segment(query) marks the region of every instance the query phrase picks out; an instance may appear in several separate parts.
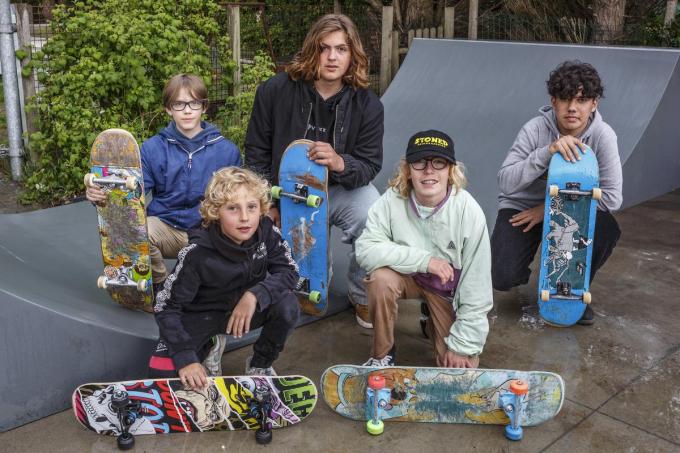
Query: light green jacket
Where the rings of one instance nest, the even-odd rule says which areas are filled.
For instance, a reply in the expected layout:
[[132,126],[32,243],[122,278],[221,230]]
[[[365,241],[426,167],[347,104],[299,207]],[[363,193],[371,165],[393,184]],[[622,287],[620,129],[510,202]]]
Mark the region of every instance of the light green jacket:
[[401,274],[426,273],[430,258],[435,257],[448,260],[455,268],[461,270],[460,279],[453,300],[456,318],[445,341],[450,350],[463,355],[481,354],[489,329],[487,314],[493,306],[491,275],[491,251],[485,217],[481,208],[467,191],[461,190],[456,194],[452,192],[445,204],[429,218],[420,218],[409,200],[402,198],[394,189],[388,189],[370,209],[364,232],[356,242],[356,260],[369,273],[381,267],[388,267]]

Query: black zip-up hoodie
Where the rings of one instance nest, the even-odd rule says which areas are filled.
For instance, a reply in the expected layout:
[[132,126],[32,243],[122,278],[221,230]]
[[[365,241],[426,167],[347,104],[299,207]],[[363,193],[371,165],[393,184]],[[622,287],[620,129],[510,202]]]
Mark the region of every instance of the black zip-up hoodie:
[[[293,81],[287,73],[280,73],[258,86],[244,145],[246,166],[260,174],[273,184],[278,184],[278,171],[282,155],[288,145],[295,140],[305,138],[315,140],[314,136],[306,136],[317,100],[302,80]],[[336,105],[332,138],[328,141],[334,149],[345,160],[345,170],[339,173],[329,172],[330,184],[339,184],[349,190],[364,186],[373,180],[381,169],[383,158],[384,109],[380,100],[371,90],[347,87]]]
[[297,265],[293,259],[289,247],[269,217],[263,216],[256,232],[250,240],[238,245],[222,233],[218,222],[212,222],[208,228],[189,230],[189,245],[181,250],[173,272],[166,280],[164,287],[156,296],[155,316],[161,337],[167,345],[177,369],[199,361],[192,340],[182,324],[182,317],[189,312],[221,311],[228,312],[232,311],[244,293],[249,290],[257,297],[257,310],[262,311],[281,300],[281,295],[293,290],[299,278]]

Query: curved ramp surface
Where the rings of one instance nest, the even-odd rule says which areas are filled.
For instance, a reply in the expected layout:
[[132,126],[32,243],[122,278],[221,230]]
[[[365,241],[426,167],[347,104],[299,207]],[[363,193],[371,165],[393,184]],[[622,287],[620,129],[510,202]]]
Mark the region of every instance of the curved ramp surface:
[[382,99],[385,109],[384,166],[375,183],[381,191],[385,189],[387,181],[394,173],[410,136],[420,130],[439,129],[450,134],[454,141],[457,159],[465,164],[469,181],[468,189],[482,206],[491,228],[496,218],[498,188],[497,173],[521,126],[537,114],[540,107],[550,103],[546,83],[550,72],[562,61],[576,59],[593,64],[599,72],[605,86],[605,97],[598,105],[604,119],[617,132],[624,177],[624,208],[680,187],[680,51],[667,49],[606,47],[500,42],[416,39],[399,71]]
[[[125,309],[111,300],[106,291],[97,288],[96,281],[102,270],[101,254],[96,215],[90,203],[84,202],[29,213],[0,215],[0,396],[0,431],[5,431],[69,407],[71,393],[78,385],[88,382],[107,382],[146,377],[148,358],[158,338],[157,326],[151,314]],[[229,340],[227,348],[234,349],[253,342],[260,333],[256,330],[238,340]],[[329,315],[347,308],[346,300],[332,295]],[[300,325],[320,318],[304,316]]]

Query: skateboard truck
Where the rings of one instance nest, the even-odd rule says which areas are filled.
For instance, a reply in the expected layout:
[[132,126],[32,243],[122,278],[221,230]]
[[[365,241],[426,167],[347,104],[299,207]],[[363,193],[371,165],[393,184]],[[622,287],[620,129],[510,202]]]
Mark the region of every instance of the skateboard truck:
[[279,199],[283,196],[290,198],[296,203],[304,202],[309,207],[317,208],[321,206],[323,198],[316,195],[308,195],[308,188],[305,184],[295,183],[295,193],[285,192],[281,186],[271,186],[271,192],[272,198]]
[[386,385],[384,376],[374,374],[368,377],[368,386],[366,390],[366,417],[368,420],[366,424],[367,432],[372,435],[379,435],[383,433],[384,429],[384,424],[381,418],[381,412],[385,404],[390,398],[390,389],[386,388]]
[[148,280],[145,278],[135,281],[129,274],[129,269],[122,266],[120,268],[115,270],[115,272],[110,268],[104,271],[112,276],[100,276],[97,280],[97,286],[101,289],[105,289],[109,286],[127,286],[136,288],[139,292],[145,292],[148,288]]
[[272,433],[271,414],[273,405],[272,404],[272,397],[269,387],[265,388],[255,388],[254,397],[251,401],[251,406],[250,410],[254,417],[260,421],[260,427],[255,433],[256,442],[259,444],[269,444],[272,439]]
[[516,441],[522,439],[523,435],[523,430],[520,424],[520,418],[523,416],[524,410],[525,397],[528,392],[528,387],[527,383],[521,380],[512,380],[509,387],[509,391],[502,392],[499,397],[499,403],[503,410],[510,420],[510,424],[506,425],[505,430],[505,434],[508,439]]
[[123,178],[115,175],[100,177],[93,173],[87,173],[84,178],[85,187],[90,187],[97,184],[105,188],[112,189],[116,187],[124,187],[129,190],[134,190],[137,185],[137,178],[130,176]]
[[308,279],[301,277],[299,280],[294,292],[298,295],[305,297],[312,303],[317,304],[321,302],[321,295],[320,291],[310,291],[310,283]]
[[122,390],[116,390],[111,397],[111,403],[112,409],[116,414],[119,421],[121,433],[117,438],[117,445],[120,450],[128,450],[134,447],[135,441],[134,435],[129,432],[130,426],[136,421],[140,406],[138,401],[132,402],[127,392]]

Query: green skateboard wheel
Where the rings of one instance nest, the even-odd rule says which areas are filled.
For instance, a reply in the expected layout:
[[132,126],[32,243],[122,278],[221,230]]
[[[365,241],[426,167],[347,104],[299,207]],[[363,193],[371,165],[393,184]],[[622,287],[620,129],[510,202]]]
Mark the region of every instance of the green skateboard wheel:
[[374,420],[369,420],[366,424],[366,428],[368,433],[372,435],[379,435],[383,433],[384,429],[384,424],[382,420],[372,421]]
[[315,207],[315,208],[320,206],[322,201],[321,197],[320,197],[316,195],[309,195],[307,198],[306,202],[307,206],[311,207]]
[[309,295],[309,300],[314,303],[317,304],[320,302],[321,298],[321,293],[318,291],[311,291]]
[[270,192],[273,198],[276,199],[281,199],[282,187],[278,186],[272,186],[270,190]]

